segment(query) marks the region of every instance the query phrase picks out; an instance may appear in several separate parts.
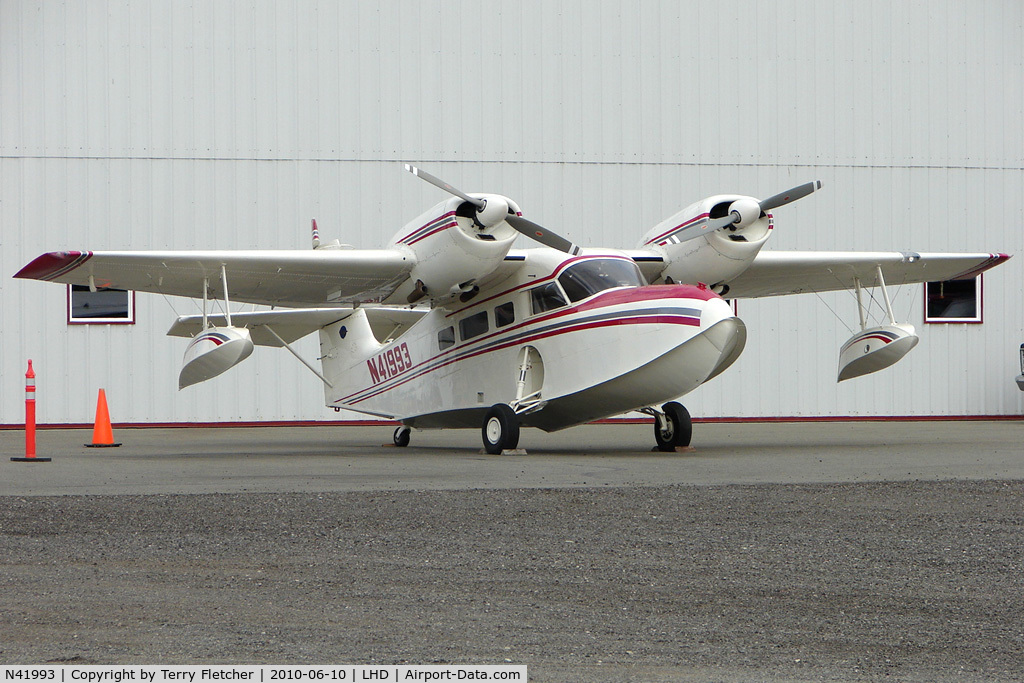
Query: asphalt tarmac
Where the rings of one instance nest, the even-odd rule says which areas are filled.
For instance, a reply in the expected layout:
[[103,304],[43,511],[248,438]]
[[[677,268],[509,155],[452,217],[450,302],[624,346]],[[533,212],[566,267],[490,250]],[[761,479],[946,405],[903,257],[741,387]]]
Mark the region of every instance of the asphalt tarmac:
[[524,429],[520,443],[526,456],[490,456],[482,453],[478,430],[413,431],[410,447],[394,448],[391,427],[316,427],[120,429],[114,435],[121,448],[85,449],[92,436],[87,430],[40,430],[37,439],[37,455],[51,458],[51,463],[14,463],[9,458],[24,455],[24,437],[21,431],[0,431],[0,495],[59,495],[420,490],[652,486],[674,484],[707,485],[1011,479],[1024,481],[1024,421],[924,421],[920,422],[712,423],[694,425],[694,452],[673,454],[654,453],[651,425],[591,425],[549,434]]
[[483,456],[477,431],[415,432],[409,448],[394,448],[389,427],[116,429],[117,449],[88,449],[89,430],[44,430],[38,434],[38,452],[52,462],[22,463],[23,433],[0,431],[0,664],[182,664],[215,663],[312,664],[527,664],[531,681],[798,681],[802,680],[1005,681],[1024,678],[1024,421],[696,424],[693,453],[655,454],[649,425],[591,425],[554,434],[524,430],[525,455]]

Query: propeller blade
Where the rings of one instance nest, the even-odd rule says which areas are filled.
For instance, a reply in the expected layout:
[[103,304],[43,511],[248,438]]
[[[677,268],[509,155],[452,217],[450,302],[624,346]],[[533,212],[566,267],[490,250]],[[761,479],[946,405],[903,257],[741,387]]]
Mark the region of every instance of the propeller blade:
[[483,209],[486,203],[483,199],[470,197],[456,188],[433,175],[417,167],[410,164],[405,164],[405,169],[414,175],[441,189],[446,191],[454,195],[475,206],[479,209]]
[[517,215],[509,214],[505,219],[507,223],[522,234],[547,246],[572,255],[578,255],[581,248],[568,240],[556,234],[529,220]]
[[[526,236],[547,246],[572,255],[576,255],[580,252],[580,248],[570,241],[520,216],[510,213],[502,218],[517,231]],[[405,169],[414,175],[472,204],[478,208],[478,213],[482,212],[487,204],[485,200],[471,197],[431,174],[410,164],[405,164]]]
[[[730,226],[739,223],[743,220],[739,211],[748,211],[752,208],[755,212],[758,208],[764,213],[802,198],[821,188],[821,181],[813,181],[793,188],[758,202],[756,206],[744,205],[743,209],[737,210],[737,203],[732,204],[728,215],[717,218],[709,219],[705,224],[697,223],[674,234],[673,237],[680,242],[690,240]],[[740,202],[749,202],[749,200],[736,200]],[[747,220],[752,219],[752,214]]]
[[802,198],[821,188],[821,180],[807,183],[796,187],[768,198],[759,202],[760,207],[763,212],[767,212],[771,210]]
[[704,223],[696,223],[673,234],[672,236],[676,241],[681,242],[688,241],[727,227],[737,221],[738,217],[730,212],[727,216],[711,219]]

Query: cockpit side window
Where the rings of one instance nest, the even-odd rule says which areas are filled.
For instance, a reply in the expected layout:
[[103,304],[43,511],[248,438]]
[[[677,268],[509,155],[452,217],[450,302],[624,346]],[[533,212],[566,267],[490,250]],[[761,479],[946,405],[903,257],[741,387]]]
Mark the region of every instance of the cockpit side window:
[[454,327],[450,326],[443,329],[438,332],[438,345],[440,350],[444,350],[454,345],[455,343],[455,336]]
[[481,311],[460,320],[458,324],[461,338],[464,341],[488,332],[488,320],[486,311]]
[[514,304],[512,301],[508,301],[494,308],[495,327],[502,327],[511,324],[515,321],[515,315]]
[[620,259],[589,259],[570,266],[559,276],[558,281],[572,302],[576,302],[605,290],[620,287],[642,286],[644,282],[638,267],[634,262]]
[[536,314],[568,305],[557,282],[550,282],[546,284],[530,290],[531,298],[532,313]]

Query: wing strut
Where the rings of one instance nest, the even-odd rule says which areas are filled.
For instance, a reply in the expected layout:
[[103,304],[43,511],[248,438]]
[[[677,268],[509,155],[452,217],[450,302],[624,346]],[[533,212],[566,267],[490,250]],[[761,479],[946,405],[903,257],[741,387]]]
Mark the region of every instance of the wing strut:
[[228,328],[233,326],[231,318],[229,294],[228,293],[228,286],[226,274],[226,266],[221,263],[221,276],[224,292],[225,308],[225,315]]
[[882,292],[890,322],[891,325],[896,325],[896,322],[891,302],[884,279],[880,263],[879,265],[876,265],[876,272]]
[[309,362],[305,359],[287,342],[282,338],[268,325],[262,325],[266,330],[302,363],[309,369],[325,384],[332,389],[334,385]]

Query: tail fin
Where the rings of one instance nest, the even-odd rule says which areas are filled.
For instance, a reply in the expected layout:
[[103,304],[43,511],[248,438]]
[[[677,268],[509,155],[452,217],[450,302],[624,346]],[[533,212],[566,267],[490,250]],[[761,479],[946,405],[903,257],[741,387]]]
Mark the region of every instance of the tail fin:
[[312,245],[313,250],[325,249],[329,250],[336,249],[353,249],[354,247],[349,244],[342,244],[338,239],[334,239],[327,243],[322,243],[320,237],[317,221],[314,217],[311,221]]
[[356,309],[352,314],[341,320],[321,328],[319,332],[321,357],[323,373],[334,386],[334,390],[325,386],[327,405],[332,405],[337,396],[331,394],[344,391],[349,392],[354,384],[365,384],[363,375],[356,377],[355,373],[367,373],[366,361],[383,347],[373,333],[366,314],[362,309]]

